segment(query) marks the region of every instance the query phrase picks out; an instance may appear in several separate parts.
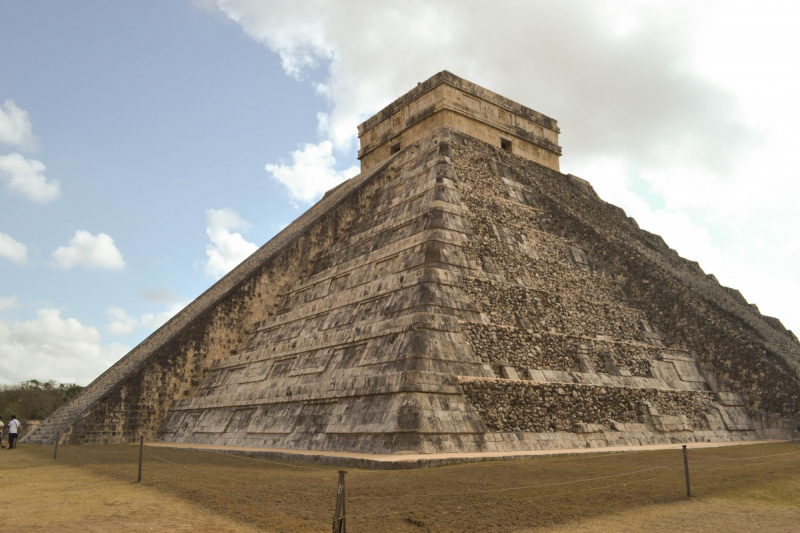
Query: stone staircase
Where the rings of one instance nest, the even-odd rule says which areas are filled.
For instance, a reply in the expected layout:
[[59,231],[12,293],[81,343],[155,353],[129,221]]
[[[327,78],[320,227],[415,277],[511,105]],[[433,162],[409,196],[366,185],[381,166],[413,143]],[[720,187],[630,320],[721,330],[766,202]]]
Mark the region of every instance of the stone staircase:
[[61,407],[45,420],[38,427],[22,438],[20,442],[25,442],[46,445],[54,442],[57,432],[64,431],[85,413],[117,384],[133,372],[145,362],[150,353],[137,348],[124,357],[89,385],[83,391]]

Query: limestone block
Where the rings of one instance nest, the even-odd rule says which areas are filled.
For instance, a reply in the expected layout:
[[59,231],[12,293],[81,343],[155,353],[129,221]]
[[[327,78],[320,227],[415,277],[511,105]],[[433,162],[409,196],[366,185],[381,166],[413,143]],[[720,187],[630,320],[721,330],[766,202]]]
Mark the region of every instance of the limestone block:
[[201,416],[193,430],[194,433],[220,433],[224,432],[228,424],[234,413],[234,409],[216,409],[207,411]]
[[572,430],[575,433],[596,433],[604,431],[603,427],[597,424],[583,423],[574,423]]
[[744,403],[742,398],[740,394],[735,392],[723,392],[721,391],[716,393],[717,402],[721,405],[725,406],[738,407],[744,407]]
[[504,377],[507,379],[511,379],[516,380],[520,379],[518,374],[515,368],[507,365],[502,367]]
[[732,406],[718,405],[717,410],[724,423],[727,430],[732,431],[754,431],[755,429],[749,417],[745,408]]
[[709,429],[714,431],[718,431],[726,429],[724,422],[720,415],[716,412],[710,412],[703,415],[708,425]]
[[651,419],[653,425],[657,431],[665,433],[667,432],[690,431],[692,429],[686,422],[685,417],[670,415],[655,415],[651,417]]
[[548,381],[543,371],[530,368],[527,369],[529,379],[536,382],[544,382]]
[[679,383],[682,381],[672,361],[658,361],[654,360],[649,362],[650,364],[650,369],[652,377],[663,380],[671,385],[675,388],[679,387]]

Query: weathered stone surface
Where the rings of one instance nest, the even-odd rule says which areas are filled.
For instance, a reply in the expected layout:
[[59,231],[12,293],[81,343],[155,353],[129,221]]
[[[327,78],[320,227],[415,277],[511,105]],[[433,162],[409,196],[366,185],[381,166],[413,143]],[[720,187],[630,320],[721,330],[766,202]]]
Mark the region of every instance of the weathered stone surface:
[[521,431],[544,432],[571,431],[576,424],[593,424],[610,431],[614,422],[626,423],[653,422],[652,418],[667,415],[682,415],[688,418],[688,431],[708,429],[708,425],[702,415],[712,409],[713,394],[709,392],[664,390],[639,388],[608,387],[562,383],[536,383],[519,380],[463,380],[462,385],[470,403],[476,406],[490,431]]
[[[367,171],[393,154],[442,127],[449,127],[498,147],[503,147],[519,156],[558,170],[561,148],[558,144],[559,129],[555,120],[448,72],[443,71],[430,78],[359,126],[360,149],[359,154],[362,171]],[[520,189],[517,194],[524,197],[525,189]]]
[[[329,192],[320,202],[134,350],[33,432],[28,440],[46,443],[60,429],[70,442],[127,442],[144,435],[165,441],[313,450],[318,449],[381,453],[526,450],[594,446],[789,437],[797,428],[800,391],[800,342],[775,319],[763,316],[736,291],[725,287],[667,247],[661,238],[643,231],[619,209],[602,201],[586,182],[469,135],[469,128],[440,127],[415,138],[409,125],[400,151],[372,164],[371,169]],[[405,96],[360,129],[364,134],[415,103]],[[496,99],[509,112],[523,110]],[[393,139],[376,139],[378,148]]]

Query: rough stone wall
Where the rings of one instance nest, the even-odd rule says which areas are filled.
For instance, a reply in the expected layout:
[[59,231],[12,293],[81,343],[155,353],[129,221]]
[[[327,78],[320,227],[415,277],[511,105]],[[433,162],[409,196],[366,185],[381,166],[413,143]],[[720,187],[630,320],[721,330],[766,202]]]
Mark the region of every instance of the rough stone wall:
[[644,423],[646,412],[643,408],[643,402],[647,402],[658,411],[659,415],[685,416],[689,423],[686,429],[697,430],[709,429],[709,424],[703,415],[712,409],[713,394],[708,392],[668,391],[649,389],[598,387],[570,384],[546,384],[530,382],[505,380],[472,380],[461,383],[466,395],[477,408],[490,431],[531,431],[539,433],[565,431],[573,431],[575,424],[596,424],[600,430],[612,430],[614,423]]
[[650,377],[650,362],[666,351],[662,348],[617,342],[589,340],[574,336],[542,333],[527,329],[500,325],[471,323],[462,325],[475,352],[479,354],[484,362],[490,364],[497,375],[502,375],[501,366],[508,365],[515,367],[519,375],[524,375],[526,368],[532,368],[538,370],[558,370],[570,372],[581,372],[582,368],[575,356],[581,343],[588,347],[588,355],[595,368],[605,372],[607,366],[604,356],[609,356],[618,370],[626,371],[633,376]]
[[[581,248],[563,236],[545,232],[547,224],[539,203],[540,187],[533,176],[525,177],[526,168],[539,169],[539,165],[522,164],[501,150],[488,149],[467,136],[458,135],[453,149],[460,196],[475,235],[466,246],[466,252],[482,269],[464,278],[463,287],[483,316],[481,323],[468,323],[463,326],[474,351],[499,375],[504,375],[504,367],[513,367],[518,375],[525,376],[528,368],[650,377],[650,361],[668,351],[650,324],[646,313],[630,305],[618,281],[597,267]],[[585,362],[581,363],[578,352],[585,352]]]
[[[570,225],[564,229],[593,248],[592,254],[603,259],[607,269],[619,278],[633,305],[651,316],[652,323],[668,333],[665,341],[671,346],[685,347],[698,354],[702,365],[712,374],[723,389],[740,392],[752,413],[763,410],[797,419],[800,395],[800,382],[797,365],[800,360],[800,346],[788,332],[776,330],[773,322],[764,320],[736,293],[739,298],[732,297],[731,291],[706,276],[697,264],[681,258],[666,246],[660,238],[639,230],[630,222],[625,226],[620,215],[606,220],[605,227],[599,224],[603,217],[589,208],[583,221],[552,202],[554,213],[558,209]],[[628,231],[620,230],[614,239],[598,239],[597,231],[588,231],[589,223],[607,231],[615,222]],[[588,239],[593,232],[594,242]],[[612,214],[616,209],[605,209]]]
[[[653,375],[649,363],[664,353],[684,354],[696,359],[711,388],[740,392],[751,415],[762,410],[797,419],[800,384],[797,370],[800,359],[800,343],[774,319],[762,316],[737,291],[720,286],[712,276],[707,276],[696,263],[681,258],[659,238],[642,230],[618,208],[601,201],[585,181],[516,159],[499,150],[488,150],[470,137],[455,135],[454,150],[462,200],[469,206],[476,237],[467,254],[483,264],[484,278],[465,285],[494,329],[479,324],[468,327],[473,348],[497,371],[504,366],[577,370],[577,363],[568,359],[569,347],[546,349],[555,343],[541,340],[558,333],[590,347],[587,354],[598,371],[602,371],[603,353],[607,347],[616,366],[639,376]],[[492,334],[507,343],[508,350],[492,348]]]

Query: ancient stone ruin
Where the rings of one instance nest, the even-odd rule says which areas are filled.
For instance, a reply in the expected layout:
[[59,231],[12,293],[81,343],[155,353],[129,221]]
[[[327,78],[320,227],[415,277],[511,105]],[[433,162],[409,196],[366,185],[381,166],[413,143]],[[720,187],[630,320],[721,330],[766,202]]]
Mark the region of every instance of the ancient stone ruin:
[[622,210],[601,200],[587,181],[560,172],[557,121],[444,71],[419,85],[360,126],[362,173],[336,188],[117,363],[27,437],[27,442],[52,443],[57,431],[70,443],[129,443],[144,433],[146,440],[299,450],[326,450],[388,454],[503,451],[791,437],[797,431],[800,388],[800,344],[794,334],[691,261],[683,259],[659,237],[641,229]]

